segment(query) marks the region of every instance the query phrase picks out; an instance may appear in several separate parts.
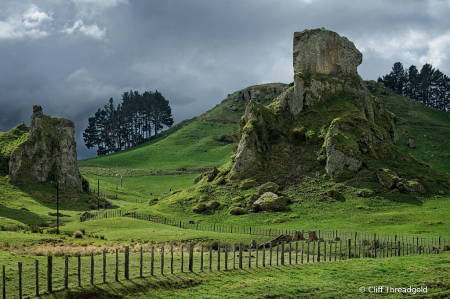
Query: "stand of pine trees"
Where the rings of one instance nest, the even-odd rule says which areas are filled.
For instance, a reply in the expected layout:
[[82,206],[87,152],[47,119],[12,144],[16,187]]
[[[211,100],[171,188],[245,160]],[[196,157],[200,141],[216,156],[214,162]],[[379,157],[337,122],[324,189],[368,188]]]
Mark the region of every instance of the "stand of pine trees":
[[94,116],[88,118],[88,125],[83,134],[84,142],[88,149],[92,148],[96,146],[98,156],[104,155],[135,146],[151,138],[153,129],[154,134],[152,138],[157,138],[158,132],[165,126],[172,126],[173,120],[169,103],[158,91],[152,92],[147,91],[142,94],[136,91],[125,92],[122,96],[122,102],[115,109],[112,97],[103,109],[98,109]]
[[431,64],[424,64],[420,71],[413,65],[406,69],[403,66],[401,62],[396,62],[393,67],[391,73],[386,75],[381,78],[378,78],[378,82],[382,82],[393,91],[411,98],[426,105],[446,112],[450,112],[450,78],[438,69],[434,69]]

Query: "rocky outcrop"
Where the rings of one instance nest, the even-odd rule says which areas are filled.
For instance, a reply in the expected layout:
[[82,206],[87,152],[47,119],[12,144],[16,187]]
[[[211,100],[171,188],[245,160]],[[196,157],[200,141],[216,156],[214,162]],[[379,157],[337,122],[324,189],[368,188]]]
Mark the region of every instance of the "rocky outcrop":
[[[326,173],[331,177],[341,179],[350,179],[363,167],[363,156],[367,154],[376,159],[390,154],[394,144],[398,139],[396,128],[396,116],[384,109],[381,101],[369,93],[368,86],[357,74],[357,66],[362,62],[362,55],[348,39],[328,30],[316,29],[294,33],[294,82],[279,96],[275,102],[266,107],[251,100],[247,106],[245,114],[239,122],[238,147],[232,159],[234,164],[227,178],[232,180],[248,178],[264,168],[264,155],[270,146],[270,140],[285,136],[297,142],[304,138],[307,145],[323,145],[320,151],[318,161],[325,166]],[[335,118],[321,125],[328,128],[321,132],[294,130],[292,134],[285,130],[294,123],[302,127],[302,112],[306,113],[319,105],[326,114],[334,114]]]
[[362,53],[354,46],[353,42],[349,41],[346,37],[342,37],[335,32],[320,28],[321,29],[306,30],[299,32],[295,32],[293,41],[294,73],[309,71],[326,74],[334,74],[357,75],[357,66],[361,64],[362,60]]
[[410,193],[414,192],[421,194],[425,194],[427,191],[424,185],[419,182],[415,180],[408,180],[404,178],[400,178],[395,172],[391,170],[386,168],[381,170],[377,172],[377,178],[380,184],[384,187],[388,189],[396,189],[401,192]]
[[36,105],[33,108],[33,114],[31,117],[28,138],[15,148],[10,157],[9,164],[9,174],[13,183],[39,182],[43,182],[49,179],[56,181],[60,181],[60,187],[63,191],[65,187],[69,187],[77,191],[82,191],[82,177],[78,169],[77,155],[76,150],[76,143],[74,139],[75,127],[71,120],[44,115],[40,106]]

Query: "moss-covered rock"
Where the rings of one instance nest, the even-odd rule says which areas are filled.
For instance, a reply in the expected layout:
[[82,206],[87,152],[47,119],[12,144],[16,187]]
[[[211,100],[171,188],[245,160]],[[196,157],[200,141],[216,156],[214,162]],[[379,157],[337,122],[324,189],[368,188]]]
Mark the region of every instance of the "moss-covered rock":
[[232,202],[235,203],[239,203],[243,201],[244,199],[245,198],[241,196],[237,196],[237,197],[232,198]]
[[200,213],[205,211],[209,208],[203,203],[199,203],[199,204],[195,206],[192,210],[196,213]]
[[246,209],[239,207],[231,207],[229,211],[230,214],[233,215],[241,215],[248,214],[248,211]]
[[392,189],[396,184],[399,180],[399,178],[396,173],[391,170],[387,168],[383,169],[381,169],[381,170],[377,172],[377,177],[380,184],[384,187],[390,189]]
[[218,201],[214,200],[210,201],[207,205],[208,209],[212,210],[217,209],[220,205],[220,203]]
[[246,180],[240,183],[239,187],[241,190],[245,190],[253,188],[259,185],[257,181],[253,180]]
[[270,182],[268,182],[264,184],[258,189],[259,194],[263,194],[267,192],[277,193],[276,192],[278,191],[279,187],[276,183]]
[[287,198],[283,196],[279,196],[274,193],[270,192],[265,192],[259,199],[254,202],[254,208],[258,210],[267,211],[281,211],[285,210],[288,200]]

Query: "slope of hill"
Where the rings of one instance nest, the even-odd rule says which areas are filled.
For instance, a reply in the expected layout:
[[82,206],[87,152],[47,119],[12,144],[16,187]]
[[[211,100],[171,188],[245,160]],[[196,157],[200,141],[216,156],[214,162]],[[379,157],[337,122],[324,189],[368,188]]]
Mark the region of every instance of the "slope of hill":
[[[418,159],[427,163],[435,169],[446,172],[450,174],[450,114],[427,106],[404,96],[399,95],[390,90],[386,95],[380,85],[372,80],[367,83],[369,90],[383,101],[385,108],[392,112],[398,117],[397,126],[397,131],[399,138],[399,142],[413,155]],[[412,148],[408,146],[410,139],[416,147]]]
[[232,151],[232,141],[231,132],[237,130],[237,123],[241,117],[250,98],[254,99],[263,105],[267,105],[283,91],[287,85],[280,83],[267,84],[251,86],[228,95],[222,102],[203,114],[195,118],[183,121],[159,134],[159,138],[120,152],[104,156],[79,161],[79,166],[94,165],[114,168],[118,163],[120,167],[133,168],[144,168],[148,169],[205,168],[222,165],[228,161]]

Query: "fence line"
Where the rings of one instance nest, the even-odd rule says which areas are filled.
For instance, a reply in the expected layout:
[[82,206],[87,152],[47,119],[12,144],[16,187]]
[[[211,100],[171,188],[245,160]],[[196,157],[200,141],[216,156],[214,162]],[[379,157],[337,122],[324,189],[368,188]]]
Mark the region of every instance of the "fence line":
[[139,203],[143,203],[146,201],[143,199],[136,199],[131,198],[121,197],[116,194],[109,194],[101,192],[100,191],[100,195],[97,190],[90,188],[89,187],[89,191],[93,194],[95,195],[99,194],[99,196],[109,199],[122,200],[130,202]]
[[[301,234],[302,239],[307,231],[302,229],[302,231],[276,228],[263,228],[247,226],[237,226],[222,224],[201,223],[190,221],[180,221],[157,215],[152,215],[126,210],[107,210],[109,211],[89,212],[80,217],[80,222],[84,222],[90,220],[118,217],[129,217],[142,220],[150,221],[162,224],[169,225],[184,229],[189,229],[205,231],[211,231],[225,233],[231,233],[257,235],[273,237],[277,237],[285,234],[294,237],[296,233]],[[336,238],[346,240],[351,239],[357,242],[362,242],[366,243],[372,240],[386,240],[392,242],[407,242],[416,246],[427,247],[435,246],[440,247],[446,244],[450,239],[441,236],[432,238],[413,236],[407,236],[388,234],[381,234],[362,232],[353,232],[333,230],[317,230],[317,236],[312,239],[319,239],[322,241],[328,241]]]
[[[46,293],[50,293],[58,289],[118,281],[122,279],[128,280],[132,277],[142,277],[160,275],[188,272],[205,272],[204,261],[209,263],[208,271],[232,271],[237,268],[268,267],[275,265],[280,266],[310,263],[321,263],[336,262],[344,260],[369,258],[376,259],[421,254],[439,254],[450,249],[450,244],[445,245],[441,248],[435,245],[423,247],[407,240],[377,239],[370,242],[361,242],[351,238],[342,240],[335,239],[326,241],[316,240],[303,240],[292,242],[279,242],[258,244],[255,240],[248,244],[239,243],[191,244],[186,248],[182,245],[174,250],[173,245],[160,247],[150,246],[135,248],[132,253],[129,246],[118,248],[107,254],[105,250],[96,255],[92,253],[83,257],[79,255],[58,257],[46,256],[47,267],[39,268],[39,261],[27,263],[18,262],[18,270],[2,266],[2,298],[10,298],[43,294],[42,289],[46,289]],[[119,251],[124,253],[119,256]],[[186,254],[188,259],[183,259]]]

